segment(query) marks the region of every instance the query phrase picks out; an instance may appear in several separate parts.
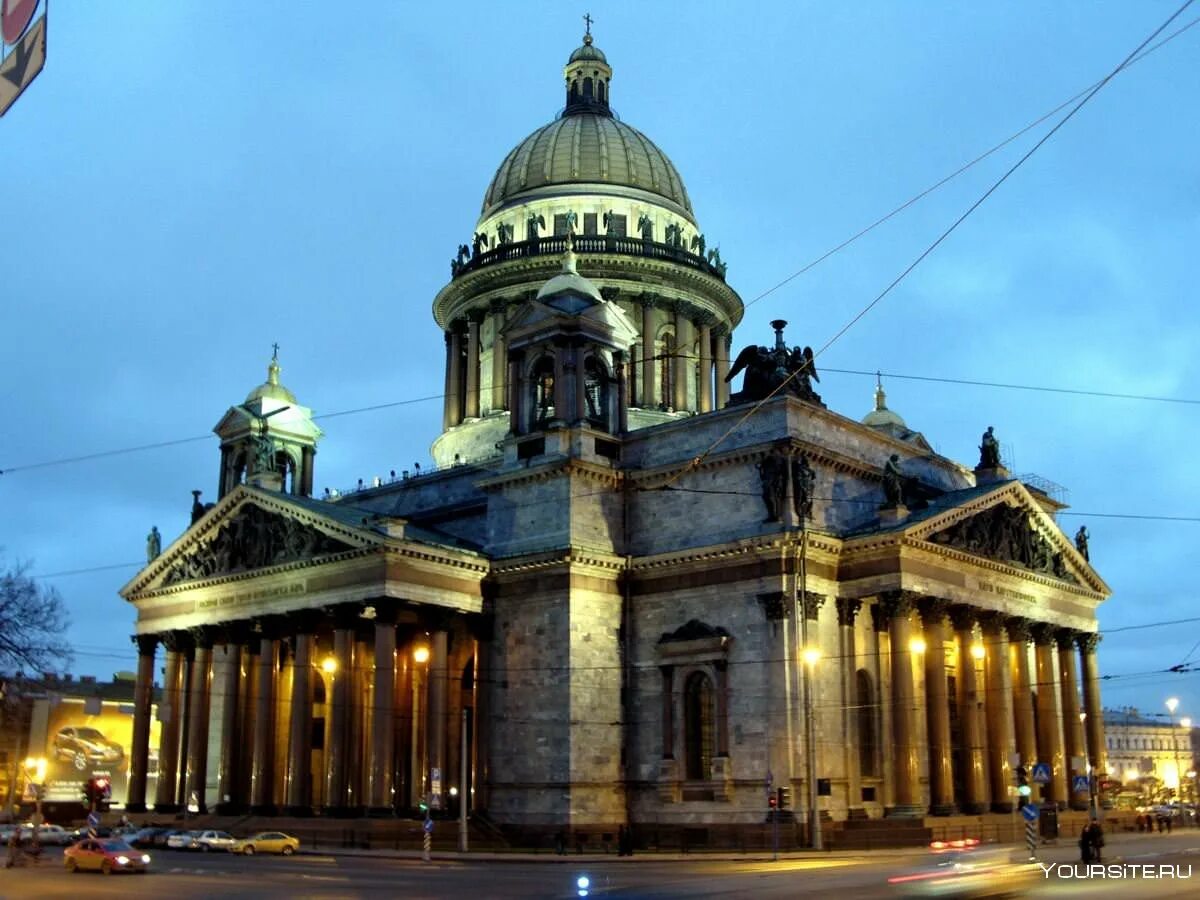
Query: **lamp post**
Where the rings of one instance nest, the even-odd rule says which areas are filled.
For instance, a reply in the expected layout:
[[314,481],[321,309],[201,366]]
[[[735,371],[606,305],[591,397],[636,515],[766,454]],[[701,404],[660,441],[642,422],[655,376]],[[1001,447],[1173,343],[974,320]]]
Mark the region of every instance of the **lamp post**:
[[[1184,732],[1188,739],[1186,748],[1189,755],[1189,771],[1191,768],[1192,759],[1191,756],[1191,737],[1190,733],[1192,725],[1192,721],[1190,717],[1182,717],[1179,723],[1180,727]],[[1180,787],[1179,792],[1181,806],[1184,800],[1184,774],[1181,769],[1179,773]],[[1173,739],[1177,749],[1178,735],[1174,735]],[[1178,751],[1176,748],[1176,755],[1178,758]],[[1177,768],[1180,766],[1177,761]]]
[[800,514],[800,539],[797,546],[798,564],[798,577],[793,578],[793,606],[794,626],[798,632],[796,644],[805,665],[797,670],[803,673],[800,686],[801,690],[804,722],[805,744],[807,826],[811,849],[822,850],[821,826],[818,803],[816,744],[814,731],[813,690],[814,665],[819,657],[819,649],[809,645],[807,617],[806,562],[807,538],[806,515]]
[[42,802],[47,765],[45,757],[29,757],[24,762],[27,783],[31,786],[35,801],[35,813],[33,819],[32,845],[36,854],[39,848],[39,830],[42,823]]

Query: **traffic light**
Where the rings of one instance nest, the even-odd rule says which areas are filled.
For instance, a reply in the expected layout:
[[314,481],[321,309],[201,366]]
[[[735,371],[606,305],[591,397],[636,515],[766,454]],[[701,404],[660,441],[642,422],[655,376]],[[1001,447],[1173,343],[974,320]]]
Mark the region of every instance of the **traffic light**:
[[1030,801],[1030,797],[1032,790],[1028,778],[1028,770],[1024,765],[1016,767],[1015,771],[1018,799],[1018,807],[1025,807]]
[[107,811],[111,797],[111,782],[109,778],[104,776],[97,776],[91,778],[85,783],[83,793],[85,801],[89,807],[101,811]]
[[778,808],[782,810],[790,808],[790,787],[780,787],[777,789],[778,799]]
[[777,807],[777,795],[774,791],[768,794],[768,805],[770,810],[775,810]]

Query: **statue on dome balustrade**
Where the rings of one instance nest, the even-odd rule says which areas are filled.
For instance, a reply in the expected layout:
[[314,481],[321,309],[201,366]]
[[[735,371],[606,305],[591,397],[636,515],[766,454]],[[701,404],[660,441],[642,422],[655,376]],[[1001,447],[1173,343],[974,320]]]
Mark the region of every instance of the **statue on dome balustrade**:
[[478,257],[481,253],[486,252],[489,246],[489,238],[485,233],[481,232],[474,233],[472,244],[472,253],[473,257]]
[[645,242],[653,242],[653,219],[648,215],[643,213],[639,218],[637,225],[641,238]]
[[692,237],[690,245],[691,251],[703,258],[705,256],[706,244],[706,240],[704,234],[697,234]]

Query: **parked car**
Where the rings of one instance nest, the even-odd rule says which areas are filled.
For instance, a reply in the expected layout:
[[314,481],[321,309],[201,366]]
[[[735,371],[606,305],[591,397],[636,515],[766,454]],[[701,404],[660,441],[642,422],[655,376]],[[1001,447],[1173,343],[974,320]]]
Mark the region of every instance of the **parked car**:
[[139,848],[151,848],[163,845],[157,842],[157,838],[161,835],[163,836],[163,843],[165,843],[165,833],[171,830],[163,827],[148,826],[139,830],[128,839],[133,846]]
[[76,770],[82,772],[95,765],[108,766],[117,766],[124,761],[124,750],[120,744],[105,737],[98,729],[88,726],[68,726],[59,730],[54,737],[54,753],[56,758],[70,762]]
[[[71,842],[76,842],[90,837],[89,830],[87,826],[74,829],[70,834]],[[111,828],[106,826],[100,826],[95,829],[97,838],[108,838],[113,836]]]
[[300,844],[299,839],[280,832],[262,832],[246,838],[235,841],[231,848],[231,852],[249,855],[257,853],[277,853],[288,856],[298,851]]
[[178,829],[168,828],[162,828],[152,838],[152,846],[156,848],[166,848],[169,839],[171,835],[178,833]]
[[228,851],[237,840],[230,833],[222,831],[207,830],[200,833],[195,839],[195,843],[201,851],[208,852],[216,850]]
[[87,839],[79,842],[68,848],[64,853],[64,864],[68,872],[85,871],[99,871],[105,874],[112,874],[116,872],[145,872],[151,860],[149,855],[137,850],[123,840],[110,838],[108,839]]
[[166,845],[169,849],[176,849],[193,850],[198,848],[196,841],[201,832],[197,831],[177,831],[168,837]]
[[52,824],[41,824],[37,829],[37,843],[57,847],[64,847],[73,843],[71,832],[61,826],[52,826]]

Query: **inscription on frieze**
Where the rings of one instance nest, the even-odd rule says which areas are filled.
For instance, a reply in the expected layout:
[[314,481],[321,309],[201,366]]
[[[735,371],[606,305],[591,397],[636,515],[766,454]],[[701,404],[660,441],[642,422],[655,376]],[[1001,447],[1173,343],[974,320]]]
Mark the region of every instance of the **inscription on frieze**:
[[211,539],[174,564],[165,577],[164,585],[273,566],[300,560],[306,560],[354,549],[351,545],[335,539],[313,527],[283,516],[268,512],[255,504],[247,503],[242,506],[236,515],[222,525]]
[[1032,526],[1029,513],[1024,509],[1000,504],[961,521],[929,537],[928,541],[1014,565],[1077,584],[1079,580],[1067,569],[1063,557],[1049,540]]

